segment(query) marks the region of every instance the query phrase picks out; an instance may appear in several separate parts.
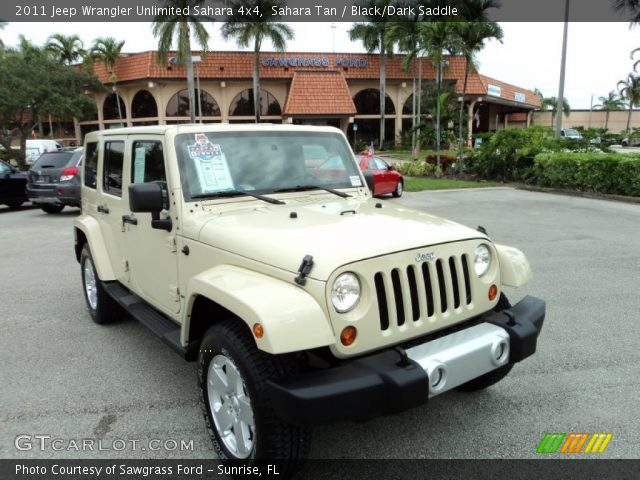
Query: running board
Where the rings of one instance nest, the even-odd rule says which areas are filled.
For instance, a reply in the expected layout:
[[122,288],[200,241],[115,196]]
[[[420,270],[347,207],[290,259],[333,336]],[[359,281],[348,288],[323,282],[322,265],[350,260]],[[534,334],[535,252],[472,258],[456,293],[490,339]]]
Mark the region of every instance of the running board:
[[184,358],[189,358],[189,349],[182,346],[180,340],[181,329],[179,325],[170,320],[162,314],[150,306],[141,298],[127,290],[116,281],[102,283],[103,288],[124,310],[159,337],[176,352]]

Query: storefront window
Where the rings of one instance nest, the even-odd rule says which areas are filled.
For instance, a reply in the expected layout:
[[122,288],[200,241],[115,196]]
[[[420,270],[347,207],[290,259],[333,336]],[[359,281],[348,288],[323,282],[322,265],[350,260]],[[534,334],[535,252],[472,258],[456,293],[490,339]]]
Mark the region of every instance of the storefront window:
[[152,94],[146,90],[142,90],[137,92],[132,101],[132,118],[137,118],[158,117],[158,111],[156,102]]
[[[255,116],[253,89],[246,89],[236,96],[231,103],[229,109],[229,116]],[[281,115],[281,108],[278,102],[272,94],[262,88],[260,91],[260,116],[277,116]]]
[[105,100],[103,106],[103,116],[104,120],[116,120],[120,119],[119,115],[118,106],[118,100],[120,104],[120,109],[123,120],[127,116],[125,103],[121,97],[115,93],[111,93]]
[[[166,112],[166,117],[185,117],[190,115],[188,90],[184,89],[175,94],[169,101],[167,105]],[[195,104],[194,108],[197,116],[201,116],[198,110],[198,96],[200,91],[201,96],[200,101],[202,108],[202,116],[219,116],[221,115],[219,106],[213,97],[203,90],[195,89]]]
[[[380,91],[377,89],[365,89],[356,94],[353,100],[357,110],[357,115],[380,115]],[[390,95],[385,95],[385,114],[395,114],[395,107],[389,96]]]

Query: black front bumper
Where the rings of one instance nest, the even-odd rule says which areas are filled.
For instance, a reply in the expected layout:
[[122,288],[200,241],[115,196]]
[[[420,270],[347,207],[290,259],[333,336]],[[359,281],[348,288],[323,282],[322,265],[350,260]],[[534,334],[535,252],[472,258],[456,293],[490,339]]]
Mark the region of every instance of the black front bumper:
[[[277,415],[287,422],[302,425],[320,424],[343,420],[358,420],[401,411],[423,404],[428,400],[429,380],[426,371],[407,356],[402,348],[397,347],[359,358],[340,366],[298,376],[269,381],[268,385],[273,407]],[[544,300],[528,296],[511,308],[500,312],[488,312],[480,317],[479,321],[490,323],[505,329],[509,333],[510,343],[509,364],[516,363],[533,354],[536,350],[537,338],[543,326],[546,306]]]

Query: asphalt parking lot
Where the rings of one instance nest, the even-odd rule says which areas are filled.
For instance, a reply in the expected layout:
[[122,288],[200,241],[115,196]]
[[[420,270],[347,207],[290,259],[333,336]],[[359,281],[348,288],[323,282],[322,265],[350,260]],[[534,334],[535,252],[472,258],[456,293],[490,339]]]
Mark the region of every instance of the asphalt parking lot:
[[[346,423],[315,428],[311,458],[534,458],[537,445],[546,432],[613,432],[613,438],[602,458],[639,458],[640,447],[640,418],[638,412],[640,349],[640,302],[638,294],[640,271],[640,205],[499,188],[453,191],[407,193],[403,198],[385,200],[438,214],[473,227],[483,225],[495,242],[519,247],[527,254],[536,275],[530,286],[509,293],[513,302],[528,293],[547,300],[547,317],[535,356],[516,366],[508,378],[485,391],[473,393],[451,392],[409,412],[360,423]],[[195,364],[185,362],[132,318],[107,327],[94,324],[87,313],[81,291],[79,266],[73,252],[72,222],[79,210],[67,209],[60,215],[48,215],[37,209],[7,210],[0,206],[0,458],[202,458],[214,455],[204,428],[197,395]],[[33,448],[21,451],[14,446],[16,436],[27,434],[63,439],[138,440],[138,447],[153,439],[193,442],[193,450],[171,449],[173,442],[158,450],[136,448],[87,452]]]

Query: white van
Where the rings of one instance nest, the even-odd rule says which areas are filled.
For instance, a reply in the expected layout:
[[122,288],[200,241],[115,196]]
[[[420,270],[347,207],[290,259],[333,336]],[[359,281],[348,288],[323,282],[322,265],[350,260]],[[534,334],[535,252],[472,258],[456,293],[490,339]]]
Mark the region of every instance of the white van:
[[39,158],[42,153],[53,151],[59,151],[63,150],[62,145],[57,142],[53,140],[43,139],[26,139],[26,163],[31,166]]

